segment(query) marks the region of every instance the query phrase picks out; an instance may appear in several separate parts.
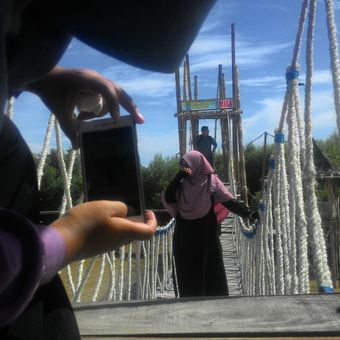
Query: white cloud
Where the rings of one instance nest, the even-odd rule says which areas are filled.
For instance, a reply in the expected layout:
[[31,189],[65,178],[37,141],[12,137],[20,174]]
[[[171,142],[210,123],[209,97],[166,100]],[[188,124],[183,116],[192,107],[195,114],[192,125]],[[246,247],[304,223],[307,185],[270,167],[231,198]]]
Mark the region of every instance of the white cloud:
[[178,142],[178,134],[177,130],[164,130],[166,131],[152,130],[151,132],[150,128],[148,131],[144,130],[141,130],[138,135],[138,147],[142,165],[147,165],[153,158],[156,153],[162,153],[162,155],[166,157],[175,155],[179,151]]
[[[228,66],[231,64],[230,49],[230,39],[228,36],[218,35],[205,35],[205,36],[196,40],[189,52],[192,62],[192,69],[197,70],[202,70],[216,68],[218,64],[222,64]],[[242,38],[237,41],[237,63],[239,67],[258,67],[272,61],[272,57],[287,49],[292,47],[292,43],[275,43],[267,41],[263,42],[242,40]]]
[[[281,89],[286,87],[285,78],[281,75],[279,76],[261,76],[253,78],[240,79],[240,85],[243,86],[255,87],[270,86],[272,90],[272,88]],[[331,84],[332,80],[330,70],[314,70],[312,81],[313,85],[327,84]],[[305,80],[305,74],[300,75],[300,80],[303,81]]]
[[245,79],[241,79],[240,81],[240,85],[243,86],[258,87],[265,86],[269,86],[267,85],[273,86],[273,84],[281,83],[285,81],[284,80],[282,76],[266,76],[264,77],[251,78]]
[[248,117],[244,117],[243,122],[244,135],[246,142],[248,142],[256,137],[266,131],[272,134],[277,127],[278,126],[282,108],[283,98],[277,97],[273,97],[271,98],[266,98],[257,102],[260,107],[255,113]]
[[[279,123],[283,102],[283,97],[268,97],[256,102],[259,106],[251,116],[245,116],[243,119],[243,125],[245,140],[245,142],[248,142],[266,131],[273,134]],[[336,120],[333,97],[330,91],[314,91],[312,95],[312,123],[313,135],[320,139],[326,137],[333,131],[336,126]],[[301,108],[302,120],[303,118],[303,93],[301,93]]]
[[133,94],[137,94],[141,96],[155,97],[166,96],[174,92],[174,80],[167,77],[161,76],[163,77],[148,76],[150,77],[135,78],[133,79],[120,81],[120,85],[130,93]]
[[115,81],[115,79],[119,79],[119,85],[123,87],[128,93],[132,95],[136,95],[148,97],[155,97],[166,96],[174,92],[174,75],[170,74],[163,74],[152,72],[147,72],[131,66],[121,64],[117,64],[102,71],[104,76]]
[[332,82],[332,77],[330,71],[331,70],[316,70],[313,75],[312,79],[312,83],[315,84],[331,84]]
[[327,132],[333,131],[336,126],[336,119],[334,101],[333,94],[329,91],[321,91],[313,93],[312,98],[312,121],[313,133],[318,134],[316,135],[324,134]]
[[214,55],[213,54],[221,52],[230,51],[229,43],[230,39],[225,35],[210,34],[196,39],[189,51],[189,54],[197,58],[200,56]]

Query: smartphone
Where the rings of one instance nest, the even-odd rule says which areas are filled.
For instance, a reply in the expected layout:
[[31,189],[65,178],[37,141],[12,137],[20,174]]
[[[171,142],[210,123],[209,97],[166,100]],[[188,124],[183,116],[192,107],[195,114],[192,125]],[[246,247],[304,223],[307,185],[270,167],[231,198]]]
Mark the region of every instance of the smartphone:
[[140,221],[144,222],[144,212],[145,208],[139,157],[137,145],[137,137],[135,124],[131,116],[123,116],[119,120],[107,119],[100,119],[89,121],[81,121],[79,125],[81,157],[85,201],[103,200],[122,201],[128,206],[128,218],[134,221]]

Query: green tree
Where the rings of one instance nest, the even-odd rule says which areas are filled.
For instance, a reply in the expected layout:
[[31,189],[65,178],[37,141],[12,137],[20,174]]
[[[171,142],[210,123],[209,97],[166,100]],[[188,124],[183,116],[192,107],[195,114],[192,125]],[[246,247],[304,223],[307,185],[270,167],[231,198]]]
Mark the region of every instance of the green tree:
[[327,138],[323,140],[316,140],[316,142],[322,151],[329,159],[334,166],[338,169],[340,169],[340,161],[339,142],[339,138],[336,132],[332,134]]
[[[57,151],[53,148],[47,156],[40,188],[40,211],[58,211],[60,208],[64,191],[64,185],[58,161]],[[78,200],[82,191],[82,181],[80,161],[79,157],[77,154],[75,161],[71,184],[71,196],[74,203]],[[64,154],[65,163],[68,165],[71,154],[71,150],[66,150]],[[35,155],[36,164],[41,156],[39,155]]]
[[151,209],[162,209],[163,207],[161,203],[161,194],[166,188],[168,184],[175,175],[179,169],[179,160],[175,157],[171,157],[163,158],[161,154],[155,154],[153,159],[147,167],[142,167],[142,172],[144,191],[145,202],[146,208]]
[[263,162],[264,160],[265,169],[264,173],[266,177],[269,170],[269,161],[274,149],[274,144],[267,145],[266,152],[264,152],[263,146],[259,146],[252,144],[248,144],[245,149],[245,158],[246,166],[247,184],[249,191],[251,195],[256,196],[259,191],[260,193],[262,186],[262,174]]
[[[262,181],[262,176],[263,158],[265,161],[265,176],[267,175],[269,168],[269,160],[273,152],[274,145],[272,144],[267,145],[267,149],[265,153],[264,152],[263,146],[258,146],[254,144],[248,144],[245,149],[245,165],[246,169],[247,185],[250,193],[255,196],[259,192],[261,191]],[[228,182],[228,171],[224,162],[222,153],[217,153],[215,157],[215,166],[216,172],[219,177],[222,181]]]
[[217,152],[215,155],[215,169],[216,173],[222,181],[227,182],[228,182],[228,169],[227,169],[223,158],[223,154],[221,152]]

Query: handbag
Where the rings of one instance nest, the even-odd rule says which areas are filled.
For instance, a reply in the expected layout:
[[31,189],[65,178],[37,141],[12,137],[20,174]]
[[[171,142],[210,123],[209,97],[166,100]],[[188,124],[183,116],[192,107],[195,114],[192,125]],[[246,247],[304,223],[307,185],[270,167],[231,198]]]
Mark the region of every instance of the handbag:
[[226,219],[230,212],[224,205],[219,202],[215,202],[214,205],[214,211],[217,219],[217,223],[219,224],[223,222]]

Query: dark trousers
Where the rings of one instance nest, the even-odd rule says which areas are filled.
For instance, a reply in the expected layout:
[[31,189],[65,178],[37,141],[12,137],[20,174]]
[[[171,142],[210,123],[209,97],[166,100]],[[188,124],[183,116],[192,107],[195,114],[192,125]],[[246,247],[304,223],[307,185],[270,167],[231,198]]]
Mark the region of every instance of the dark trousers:
[[221,245],[219,240],[217,224],[215,215],[212,209],[207,215],[201,218],[194,220],[185,220],[178,216],[176,219],[176,224],[173,243],[176,269],[177,287],[180,297],[209,296],[223,296],[228,295],[227,281],[224,268]]
[[[0,135],[0,206],[6,208],[17,211],[28,218],[32,220],[35,224],[39,225],[39,199],[37,185],[35,164],[31,154],[21,135],[13,123],[6,117],[0,117],[1,122]],[[60,278],[57,275],[51,282],[38,289],[31,302],[24,312],[13,322],[5,328],[0,329],[0,340],[14,339],[37,340],[78,340],[80,337],[73,311]]]

